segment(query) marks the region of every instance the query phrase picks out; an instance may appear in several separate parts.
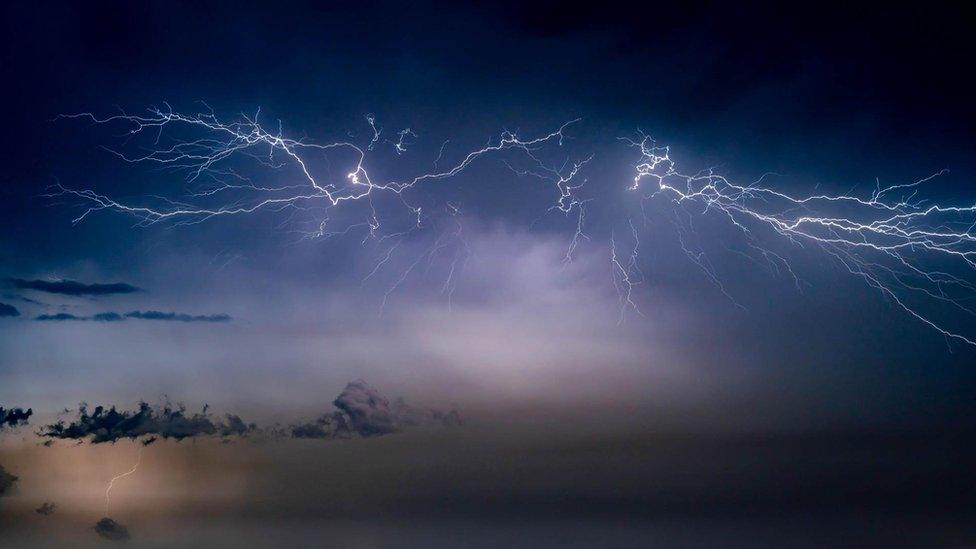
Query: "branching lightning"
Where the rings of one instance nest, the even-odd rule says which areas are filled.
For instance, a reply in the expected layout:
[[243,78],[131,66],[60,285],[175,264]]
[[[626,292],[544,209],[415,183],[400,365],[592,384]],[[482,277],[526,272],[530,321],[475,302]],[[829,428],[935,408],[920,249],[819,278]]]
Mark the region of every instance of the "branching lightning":
[[[872,288],[879,291],[906,313],[951,340],[976,345],[972,337],[951,330],[932,319],[913,303],[915,298],[933,300],[969,314],[975,314],[964,302],[976,292],[976,284],[946,270],[956,269],[971,274],[976,270],[976,206],[947,206],[929,203],[919,197],[919,187],[945,171],[911,183],[883,187],[879,185],[867,197],[850,194],[820,194],[793,196],[766,186],[763,179],[746,186],[737,185],[711,170],[688,175],[679,172],[667,146],[658,146],[650,137],[641,136],[639,140],[623,139],[626,144],[638,150],[640,155],[631,191],[647,191],[642,200],[669,199],[677,208],[696,215],[713,214],[722,216],[746,238],[750,247],[766,261],[785,268],[799,288],[799,280],[788,259],[760,243],[759,229],[770,231],[796,246],[816,245]],[[685,253],[728,295],[703,251],[689,248],[682,243]],[[937,262],[953,264],[942,268],[929,267]]]
[[[63,117],[125,126],[128,138],[153,138],[149,151],[136,155],[110,150],[125,162],[152,164],[184,173],[186,184],[198,187],[179,200],[155,197],[154,205],[126,203],[91,189],[55,185],[47,196],[77,198],[85,205],[75,224],[97,211],[110,210],[133,215],[142,226],[164,223],[189,226],[215,217],[244,215],[260,211],[325,211],[303,238],[326,238],[361,233],[362,243],[376,246],[376,261],[361,282],[366,285],[382,270],[398,264],[407,266],[392,274],[379,311],[413,273],[429,270],[434,257],[448,253],[446,275],[440,289],[450,303],[472,248],[465,242],[460,204],[446,199],[434,206],[409,191],[457,176],[483,157],[507,151],[519,154],[518,164],[501,158],[516,175],[537,178],[556,190],[549,210],[574,218],[575,229],[563,261],[572,262],[580,246],[590,240],[587,217],[594,199],[579,195],[594,156],[550,165],[543,161],[542,148],[560,148],[574,119],[549,132],[529,139],[507,130],[451,163],[445,162],[446,139],[431,162],[432,171],[400,178],[375,178],[367,160],[384,145],[390,145],[395,157],[413,155],[417,133],[407,127],[385,140],[374,115],[365,116],[370,131],[363,144],[352,140],[321,143],[284,136],[280,123],[271,131],[259,121],[259,112],[227,123],[210,110],[188,116],[166,107],[141,116],[125,114],[99,118],[90,112]],[[786,252],[777,251],[777,242],[819,249],[916,320],[939,332],[948,340],[976,345],[976,334],[959,333],[928,312],[930,303],[976,315],[966,301],[976,296],[972,275],[976,272],[976,205],[951,206],[927,202],[919,197],[920,187],[939,174],[911,183],[877,187],[867,196],[825,193],[797,196],[772,188],[764,179],[742,186],[711,170],[688,174],[679,171],[669,149],[642,135],[620,140],[639,154],[630,190],[639,195],[644,222],[652,215],[645,206],[654,201],[671,204],[679,243],[685,254],[724,295],[736,302],[703,247],[695,245],[695,221],[709,214],[723,218],[746,240],[747,255],[775,271],[788,274],[799,289],[802,281]],[[609,257],[612,281],[620,301],[620,322],[628,310],[641,315],[635,288],[645,280],[641,270],[641,233],[631,217],[610,213]],[[290,169],[291,180],[278,185],[256,184],[228,165],[231,158],[249,159],[268,169]],[[419,254],[396,262],[406,240],[429,228],[440,231]],[[361,218],[339,224],[331,215],[336,208],[351,203],[365,204]],[[394,219],[375,203],[381,196],[392,197],[402,213]],[[332,154],[353,158],[339,176],[332,174]],[[324,159],[329,166],[325,171],[311,167]]]
[[[185,183],[202,187],[177,200],[152,195],[158,206],[128,204],[91,189],[77,189],[55,184],[46,197],[78,197],[86,206],[72,223],[78,223],[93,213],[107,209],[135,216],[139,227],[166,222],[176,225],[193,225],[216,217],[244,215],[264,210],[277,211],[288,209],[298,211],[325,210],[314,230],[302,232],[302,238],[328,238],[363,231],[363,245],[372,242],[383,248],[374,267],[363,280],[363,285],[388,264],[405,239],[433,224],[427,208],[411,202],[406,192],[422,184],[438,182],[459,175],[480,158],[495,153],[514,151],[535,167],[526,173],[552,184],[558,193],[553,209],[568,214],[581,205],[574,192],[583,185],[574,181],[587,159],[554,168],[542,161],[536,153],[543,147],[561,147],[567,128],[579,121],[574,119],[543,135],[528,139],[506,130],[481,147],[467,153],[448,168],[440,168],[448,141],[441,145],[431,171],[396,180],[377,180],[366,167],[369,155],[383,143],[389,143],[397,156],[405,155],[418,136],[410,127],[398,132],[395,140],[382,140],[383,130],[372,113],[364,117],[371,131],[367,144],[339,141],[323,144],[286,137],[279,126],[271,132],[259,120],[260,112],[231,122],[224,122],[209,110],[188,116],[169,109],[151,109],[146,116],[123,114],[101,118],[91,113],[65,115],[60,118],[89,120],[98,125],[124,124],[128,138],[153,137],[150,151],[135,155],[107,149],[125,162],[151,164],[185,173]],[[450,302],[456,288],[456,274],[466,263],[471,250],[463,238],[459,205],[449,203],[441,205],[456,228],[439,238],[396,277],[382,299],[381,312],[388,298],[420,264],[449,248],[453,253],[442,289]],[[295,181],[284,185],[257,185],[227,165],[232,158],[248,158],[269,169],[295,168]],[[341,178],[323,177],[310,165],[334,153],[352,155],[352,168]],[[369,205],[364,220],[333,227],[330,212],[341,205],[357,202]],[[406,215],[385,230],[391,219],[378,216],[374,201],[380,195],[391,196],[403,206]],[[161,145],[166,131],[184,131],[195,137],[169,136],[170,145]]]

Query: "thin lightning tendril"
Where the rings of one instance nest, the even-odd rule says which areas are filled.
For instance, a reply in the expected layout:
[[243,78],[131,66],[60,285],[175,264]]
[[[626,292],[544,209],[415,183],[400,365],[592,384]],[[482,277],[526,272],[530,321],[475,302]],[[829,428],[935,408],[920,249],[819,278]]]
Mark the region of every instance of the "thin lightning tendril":
[[128,471],[115,476],[110,480],[105,492],[105,512],[104,516],[109,516],[110,494],[115,482],[120,479],[126,477],[135,473],[141,462],[143,447],[140,446],[138,450],[137,459],[133,467]]

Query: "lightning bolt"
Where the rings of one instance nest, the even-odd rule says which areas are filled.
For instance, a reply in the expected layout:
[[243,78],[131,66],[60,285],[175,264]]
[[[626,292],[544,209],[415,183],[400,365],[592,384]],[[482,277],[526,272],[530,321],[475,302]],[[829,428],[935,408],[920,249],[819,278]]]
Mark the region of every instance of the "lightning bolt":
[[[187,172],[187,183],[193,183],[205,177],[220,176],[230,173],[220,168],[221,163],[237,155],[248,156],[271,168],[283,167],[275,158],[282,156],[300,171],[301,184],[272,188],[221,182],[196,196],[214,196],[230,190],[259,191],[258,198],[246,202],[209,208],[163,199],[169,208],[127,205],[90,189],[75,189],[56,184],[46,196],[74,195],[90,204],[89,208],[71,221],[76,224],[95,211],[113,210],[135,215],[143,226],[170,220],[182,224],[198,223],[214,217],[247,214],[268,208],[283,208],[310,201],[324,201],[328,207],[366,199],[375,193],[385,192],[400,195],[422,183],[447,179],[458,175],[480,158],[491,153],[508,150],[519,150],[538,163],[534,150],[548,143],[562,144],[565,130],[580,119],[568,121],[550,133],[531,139],[523,139],[513,132],[505,131],[482,148],[471,151],[451,168],[422,174],[400,180],[374,181],[366,167],[367,152],[372,150],[380,134],[371,115],[366,117],[374,133],[365,149],[349,141],[340,141],[323,144],[283,137],[281,130],[271,134],[259,121],[260,110],[253,116],[244,115],[236,122],[222,122],[212,111],[193,115],[185,115],[168,110],[152,109],[148,117],[123,114],[100,118],[91,113],[59,116],[70,119],[87,119],[97,124],[122,123],[130,125],[127,135],[135,136],[155,131],[157,144],[164,129],[180,126],[205,133],[206,137],[178,142],[168,147],[160,147],[142,155],[131,156],[112,149],[106,149],[128,163],[150,163]],[[344,150],[354,155],[357,160],[353,169],[345,175],[346,182],[321,182],[310,171],[308,154]],[[546,168],[560,193],[560,205],[574,188],[568,183],[578,170],[578,166],[566,177],[559,176],[557,170]],[[395,147],[398,152],[406,151],[405,137],[416,135],[408,129],[401,133]],[[302,191],[267,198],[267,194],[286,190]]]
[[[302,238],[333,238],[360,232],[363,244],[377,247],[377,261],[362,283],[372,280],[380,270],[392,267],[406,240],[429,228],[446,230],[416,256],[406,258],[407,267],[393,274],[381,301],[380,314],[391,296],[413,273],[429,270],[435,255],[450,254],[441,292],[452,300],[459,272],[472,252],[464,239],[459,205],[451,202],[434,208],[420,205],[408,191],[457,176],[486,156],[509,151],[521,155],[518,167],[501,158],[516,175],[536,178],[553,187],[556,196],[548,210],[575,217],[575,231],[564,258],[571,262],[580,246],[591,239],[585,229],[593,199],[580,197],[593,156],[552,165],[542,161],[544,148],[562,147],[567,129],[579,121],[568,121],[552,131],[528,139],[506,130],[450,164],[444,162],[446,140],[441,146],[429,172],[380,180],[370,171],[371,155],[387,142],[396,156],[403,156],[418,135],[409,128],[396,133],[396,140],[385,140],[374,115],[365,116],[371,132],[361,144],[354,139],[324,143],[286,137],[280,125],[271,130],[260,121],[260,111],[226,122],[209,108],[196,114],[182,114],[167,108],[149,110],[147,115],[120,114],[101,118],[89,112],[62,117],[125,126],[127,138],[152,139],[152,147],[136,155],[108,149],[125,162],[149,164],[186,173],[186,183],[199,187],[179,201],[155,196],[157,205],[128,204],[89,188],[77,189],[56,184],[46,196],[77,198],[84,206],[74,223],[105,209],[135,216],[137,227],[166,222],[186,226],[217,217],[244,215],[260,211],[325,212]],[[704,248],[696,243],[695,220],[716,215],[746,240],[746,256],[792,278],[798,289],[802,282],[788,256],[773,248],[780,242],[800,248],[817,248],[911,317],[953,342],[976,346],[976,336],[953,329],[928,312],[932,304],[975,315],[968,301],[976,297],[976,205],[955,206],[930,202],[919,197],[924,184],[945,171],[911,183],[876,187],[867,196],[849,193],[796,195],[772,188],[764,178],[742,186],[711,169],[684,174],[672,158],[670,149],[641,134],[619,141],[638,152],[632,181],[626,186],[637,196],[645,223],[651,219],[650,204],[669,204],[682,251],[722,293],[740,308]],[[641,315],[635,288],[644,281],[640,265],[641,234],[631,217],[610,212],[610,273],[621,305],[620,323],[629,311]],[[231,158],[250,159],[271,170],[291,168],[294,180],[282,185],[258,185],[227,166]],[[316,176],[311,162],[341,151],[353,159],[343,176]],[[365,204],[365,216],[333,228],[333,211],[352,203]],[[401,208],[399,216],[380,215],[374,201],[381,196],[391,196]],[[630,248],[613,228],[626,223]]]
[[[301,232],[302,238],[332,238],[362,231],[364,246],[371,241],[381,248],[378,259],[363,284],[389,264],[405,239],[427,227],[438,225],[423,206],[412,203],[406,192],[422,184],[434,183],[459,175],[479,159],[492,154],[510,151],[522,154],[533,167],[531,175],[551,184],[558,194],[553,208],[568,214],[580,203],[574,193],[583,185],[573,182],[582,167],[590,160],[566,162],[559,168],[550,167],[538,157],[539,149],[562,146],[566,129],[580,120],[570,120],[549,133],[526,139],[507,130],[488,140],[487,145],[469,152],[449,167],[440,169],[448,140],[441,145],[431,171],[399,179],[381,181],[373,177],[367,165],[369,157],[382,141],[382,131],[372,113],[365,117],[371,132],[368,143],[359,145],[350,140],[320,143],[286,137],[280,127],[269,131],[260,120],[260,110],[252,116],[243,115],[237,120],[225,123],[210,109],[190,116],[167,109],[150,109],[145,116],[122,114],[100,118],[91,113],[63,115],[59,118],[88,120],[97,125],[114,124],[126,126],[126,138],[152,137],[151,150],[134,155],[106,148],[127,163],[151,164],[185,173],[185,183],[200,187],[179,201],[157,196],[157,206],[127,204],[92,189],[77,189],[55,184],[44,197],[77,197],[86,207],[72,222],[79,223],[93,213],[109,209],[136,217],[136,227],[165,223],[190,226],[216,217],[252,214],[261,210],[305,212],[321,209],[325,212],[313,230]],[[449,203],[444,210],[457,228],[436,241],[395,278],[383,296],[381,313],[389,298],[418,266],[449,247],[455,255],[446,273],[442,292],[451,302],[456,286],[456,276],[466,263],[470,250],[462,235],[459,206]],[[233,158],[253,159],[268,169],[292,168],[297,177],[290,185],[258,185],[225,165]],[[318,177],[309,164],[322,155],[341,152],[353,156],[353,166],[341,180]],[[333,228],[330,211],[357,201],[368,205],[366,219]],[[373,199],[380,195],[392,196],[403,208],[405,215],[397,220],[379,217]],[[403,155],[418,136],[409,127],[397,133],[397,139],[389,142],[397,156]],[[161,146],[165,132],[188,132],[197,138],[174,138],[172,145]]]
[[110,480],[105,492],[105,516],[109,516],[110,496],[111,491],[116,481],[127,476],[134,474],[138,468],[141,462],[143,447],[139,447],[136,461],[133,467],[128,471],[115,476]]
[[[936,262],[952,262],[955,268],[971,275],[976,271],[976,206],[949,206],[930,203],[918,197],[919,188],[947,170],[914,182],[883,187],[879,183],[869,195],[831,194],[791,195],[765,185],[764,177],[750,185],[737,185],[711,169],[690,175],[679,172],[668,147],[658,145],[650,137],[643,135],[638,139],[622,138],[623,142],[638,151],[639,157],[630,190],[637,192],[647,189],[641,201],[667,200],[679,210],[699,216],[710,214],[722,217],[745,237],[750,247],[770,263],[782,265],[799,287],[799,280],[788,260],[761,243],[759,230],[763,229],[796,246],[816,246],[838,262],[850,273],[883,295],[911,317],[942,334],[947,340],[976,345],[971,337],[945,327],[924,313],[914,303],[913,298],[921,298],[943,304],[968,314],[975,314],[964,302],[976,295],[976,285],[959,275],[927,266]],[[723,292],[728,295],[703,250],[689,248],[682,239],[683,250]]]
[[634,299],[634,288],[642,282],[643,274],[639,267],[639,248],[640,244],[639,233],[632,220],[628,219],[628,226],[634,243],[626,259],[622,259],[618,253],[614,231],[611,228],[610,239],[610,260],[612,281],[617,292],[620,305],[620,312],[617,325],[624,323],[626,311],[630,310],[640,316],[644,316]]

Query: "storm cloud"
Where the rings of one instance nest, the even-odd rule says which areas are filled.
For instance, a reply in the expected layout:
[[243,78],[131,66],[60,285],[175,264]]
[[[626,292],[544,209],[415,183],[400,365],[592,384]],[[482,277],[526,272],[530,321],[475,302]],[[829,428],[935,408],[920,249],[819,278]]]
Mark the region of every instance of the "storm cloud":
[[32,409],[13,408],[9,410],[0,407],[0,429],[7,427],[15,427],[27,424],[29,418],[33,413]]
[[228,414],[224,421],[213,421],[207,412],[188,414],[183,407],[174,407],[167,405],[158,411],[143,401],[136,411],[117,411],[114,406],[108,409],[98,405],[90,414],[86,404],[80,404],[77,419],[67,424],[62,420],[44,427],[38,432],[39,436],[57,439],[88,440],[93,444],[145,437],[144,444],[150,444],[159,438],[181,440],[192,437],[215,435],[224,436],[243,436],[257,429],[256,425],[245,423],[239,416]]
[[390,401],[376,389],[361,379],[349,383],[332,404],[339,410],[329,412],[310,422],[296,424],[289,427],[293,438],[334,438],[347,437],[354,434],[364,437],[378,436],[398,432],[407,427],[430,425],[456,426],[461,424],[460,414],[455,410],[445,413],[435,409],[415,407],[407,404],[401,397],[391,406]]
[[4,303],[0,302],[0,317],[15,317],[20,316],[20,312],[17,308],[11,305]]
[[362,380],[356,380],[349,383],[343,391],[335,400],[333,404],[340,410],[348,415],[353,430],[363,436],[381,435],[397,431],[398,427],[395,416],[390,408],[389,401],[375,389]]
[[10,278],[5,281],[15,288],[21,290],[31,290],[55,294],[75,296],[100,296],[118,294],[129,294],[141,291],[138,287],[123,282],[107,283],[96,283],[88,284],[66,279],[53,281],[39,280],[31,280],[15,278]]
[[166,312],[151,310],[147,311],[133,311],[123,314],[112,312],[104,312],[91,315],[76,315],[68,313],[48,314],[43,314],[34,318],[35,321],[47,322],[74,321],[117,322],[132,319],[158,321],[191,322],[202,322],[215,323],[230,322],[233,318],[227,314],[193,315],[184,313]]

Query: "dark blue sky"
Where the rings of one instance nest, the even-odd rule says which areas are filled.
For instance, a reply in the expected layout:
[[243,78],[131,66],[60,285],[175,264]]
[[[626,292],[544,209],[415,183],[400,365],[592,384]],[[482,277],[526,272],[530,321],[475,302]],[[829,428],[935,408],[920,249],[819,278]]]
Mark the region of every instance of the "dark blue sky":
[[[363,367],[418,389],[437,375],[467,380],[474,394],[489,398],[479,382],[487,371],[406,373],[388,364],[396,352],[357,355],[355,342],[369,334],[424,343],[409,364],[422,364],[432,353],[445,363],[483,348],[432,344],[412,319],[428,314],[440,282],[419,279],[404,285],[399,319],[376,323],[376,304],[395,277],[359,288],[376,255],[362,257],[355,236],[351,243],[295,243],[277,215],[215,220],[190,228],[132,228],[133,219],[106,211],[74,226],[70,204],[37,196],[54,181],[132,198],[159,192],[178,198],[183,186],[181,176],[125,164],[99,147],[120,145],[123,129],[52,119],[59,113],[133,111],[165,103],[193,111],[201,99],[226,116],[258,108],[290,134],[324,141],[369,135],[362,116],[372,112],[388,131],[409,126],[420,134],[410,168],[429,162],[448,138],[455,157],[505,128],[534,136],[576,117],[585,118],[568,146],[572,152],[597,151],[587,190],[603,204],[621,202],[634,160],[614,140],[643,129],[671,147],[689,171],[716,165],[733,179],[751,181],[766,172],[778,172],[777,189],[805,194],[816,186],[834,191],[910,182],[948,167],[952,172],[926,187],[927,196],[945,203],[970,206],[976,198],[975,115],[967,73],[972,54],[970,18],[949,9],[775,6],[689,5],[678,7],[602,3],[581,7],[552,3],[475,8],[419,3],[370,4],[359,8],[278,3],[271,6],[237,2],[3,6],[4,171],[0,178],[0,277],[77,279],[87,283],[128,282],[148,291],[124,298],[60,302],[33,294],[2,298],[26,313],[1,327],[18,345],[3,352],[0,380],[5,401],[22,388],[44,403],[85,399],[87,389],[139,399],[130,382],[152,392],[201,386],[186,378],[222,379],[229,357],[206,349],[269,334],[258,364],[241,366],[258,380],[269,363],[279,363],[280,392],[308,380],[316,358],[281,350],[288,341],[318,330],[349,345],[326,383],[335,385]],[[538,315],[536,327],[579,308],[568,288],[585,287],[583,303],[595,302],[598,340],[622,353],[600,365],[598,352],[572,370],[654,385],[676,378],[674,391],[713,413],[751,406],[784,414],[786,424],[881,423],[959,426],[972,407],[974,349],[945,342],[813,250],[794,257],[809,285],[798,293],[792,281],[720,251],[735,240],[722,225],[702,221],[700,236],[718,249],[715,261],[732,294],[748,311],[736,308],[684,257],[666,221],[652,222],[643,236],[645,284],[637,294],[646,315],[617,330],[599,308],[607,302],[603,247],[616,214],[594,208],[592,237],[575,279],[553,288],[534,279],[549,277],[550,249],[564,245],[574,226],[558,218],[532,225],[552,201],[545,187],[522,195],[524,184],[494,162],[443,188],[469,206],[473,244],[489,259],[468,269],[459,286],[460,324],[504,324],[524,312],[508,303],[526,299]],[[78,315],[148,309],[235,317],[182,355],[172,349],[183,334],[154,332],[142,339],[106,326],[52,327],[26,319],[55,309]],[[153,353],[170,345],[165,357],[142,367],[105,357],[104,373],[127,371],[111,390],[75,379],[80,388],[47,387],[56,374],[34,377],[42,363],[56,373],[78,359],[95,365],[116,340],[122,350]],[[505,385],[529,387],[508,397],[546,400],[533,383],[514,375]],[[101,343],[81,354],[50,351],[92,338]],[[950,313],[946,320],[972,336],[972,317]],[[243,400],[261,398],[244,381],[234,389]],[[575,318],[566,323],[583,334],[587,322]],[[344,324],[357,326],[354,335],[336,335]],[[166,359],[183,363],[168,378]],[[25,297],[47,303],[47,309],[14,299]],[[482,343],[504,345],[511,333]],[[31,352],[47,345],[43,361]],[[609,402],[610,388],[593,398]]]

